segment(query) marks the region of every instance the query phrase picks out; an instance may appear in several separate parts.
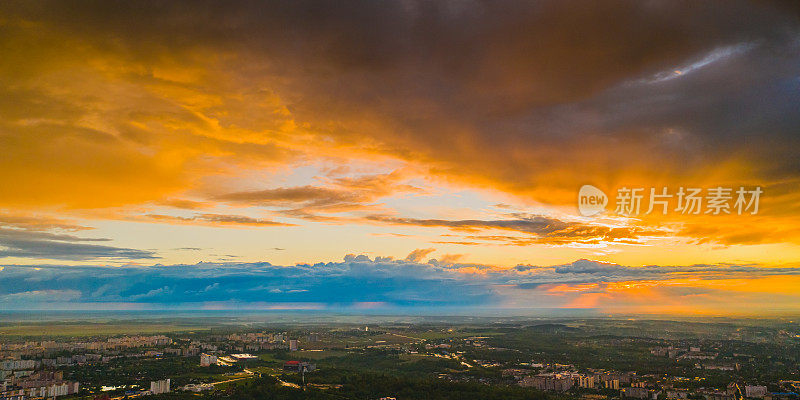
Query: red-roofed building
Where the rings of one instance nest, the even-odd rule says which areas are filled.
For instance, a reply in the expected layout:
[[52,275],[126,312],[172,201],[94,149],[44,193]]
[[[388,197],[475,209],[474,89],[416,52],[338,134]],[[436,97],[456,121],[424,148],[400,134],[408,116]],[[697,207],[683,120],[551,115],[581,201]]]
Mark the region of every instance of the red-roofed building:
[[294,361],[288,361],[284,363],[283,368],[284,370],[289,371],[301,372],[303,369],[307,372],[315,370],[315,365],[310,363],[293,360]]

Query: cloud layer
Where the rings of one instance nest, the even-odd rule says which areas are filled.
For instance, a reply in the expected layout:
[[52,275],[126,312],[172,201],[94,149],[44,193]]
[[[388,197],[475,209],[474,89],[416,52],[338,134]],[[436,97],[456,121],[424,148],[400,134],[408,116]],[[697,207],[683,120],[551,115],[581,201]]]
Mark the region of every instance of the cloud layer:
[[630,267],[587,260],[547,267],[524,265],[509,268],[457,263],[452,255],[423,262],[435,249],[417,249],[403,260],[380,257],[373,259],[363,255],[349,255],[341,262],[280,266],[267,263],[201,263],[193,265],[166,265],[115,267],[81,266],[5,266],[0,272],[0,304],[7,308],[125,308],[140,309],[177,308],[357,310],[366,305],[389,312],[419,310],[441,312],[460,307],[483,309],[506,308],[522,313],[538,309],[577,308],[616,312],[673,313],[694,307],[696,313],[716,313],[797,312],[800,298],[794,288],[800,281],[800,268],[768,268],[756,265],[710,265]]

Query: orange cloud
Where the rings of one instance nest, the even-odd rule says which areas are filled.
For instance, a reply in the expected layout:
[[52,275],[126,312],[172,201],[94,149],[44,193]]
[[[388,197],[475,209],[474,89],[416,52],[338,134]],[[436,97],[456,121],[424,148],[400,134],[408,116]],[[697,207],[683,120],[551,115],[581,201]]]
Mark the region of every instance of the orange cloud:
[[[442,4],[414,7],[398,2],[341,13],[320,4],[315,13],[290,2],[272,6],[239,3],[208,13],[181,1],[162,7],[86,3],[82,5],[5,3],[0,6],[3,29],[0,98],[0,180],[0,207],[15,215],[48,214],[67,221],[79,217],[240,226],[283,225],[287,223],[217,212],[214,207],[252,207],[311,222],[453,230],[462,236],[437,243],[482,246],[513,244],[521,261],[540,246],[592,246],[675,245],[668,250],[652,247],[653,263],[686,249],[787,244],[769,258],[800,260],[800,195],[797,168],[797,96],[785,83],[794,81],[797,49],[798,23],[772,4],[733,0],[723,20],[713,6],[687,7],[628,1],[581,6],[557,1],[510,3],[505,10],[462,3],[455,12]],[[616,224],[570,221],[563,215],[575,215],[576,189],[589,182],[610,192],[620,187],[764,186],[762,209],[758,216],[641,216]],[[385,198],[422,193],[415,181],[504,198],[537,215],[487,217],[481,205],[471,205],[476,217],[423,216],[386,203]],[[321,184],[290,184],[280,180],[322,159],[334,164]],[[390,160],[402,173],[362,173],[351,164]],[[766,259],[760,247],[724,255],[724,260]],[[162,207],[209,211],[188,216],[168,216]],[[71,229],[68,222],[50,221],[41,229]]]

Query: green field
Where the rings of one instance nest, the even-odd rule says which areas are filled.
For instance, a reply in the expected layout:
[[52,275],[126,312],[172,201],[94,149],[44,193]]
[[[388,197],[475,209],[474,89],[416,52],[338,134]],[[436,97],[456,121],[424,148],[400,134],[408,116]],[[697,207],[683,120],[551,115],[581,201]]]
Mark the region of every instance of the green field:
[[87,322],[85,323],[49,323],[35,324],[29,323],[0,325],[0,336],[42,337],[75,336],[92,336],[134,334],[149,334],[194,331],[206,331],[211,328],[200,326],[191,326],[178,324],[160,323],[101,323]]

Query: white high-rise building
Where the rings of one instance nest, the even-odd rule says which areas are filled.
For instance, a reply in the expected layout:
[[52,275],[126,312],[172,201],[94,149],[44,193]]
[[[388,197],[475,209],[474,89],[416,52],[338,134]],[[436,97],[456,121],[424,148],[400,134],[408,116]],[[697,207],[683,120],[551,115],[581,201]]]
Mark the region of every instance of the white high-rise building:
[[584,388],[594,388],[595,384],[595,380],[594,376],[591,376],[579,375],[577,380],[578,382],[578,386]]
[[170,379],[164,379],[166,380],[152,381],[151,380],[150,391],[153,394],[159,394],[166,393],[170,392]]

